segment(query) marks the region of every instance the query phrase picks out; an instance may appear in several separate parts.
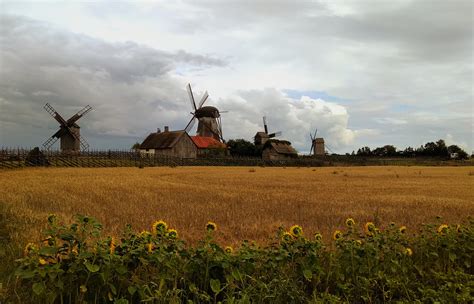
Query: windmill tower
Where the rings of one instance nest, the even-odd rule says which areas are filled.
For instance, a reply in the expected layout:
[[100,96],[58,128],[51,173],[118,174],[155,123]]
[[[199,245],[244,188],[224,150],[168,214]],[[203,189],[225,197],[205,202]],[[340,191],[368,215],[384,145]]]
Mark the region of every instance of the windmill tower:
[[311,141],[312,143],[310,151],[310,155],[318,156],[322,156],[325,155],[325,146],[324,139],[322,138],[318,138],[316,137],[317,133],[318,130],[316,129],[314,133],[315,134],[310,134]]
[[221,118],[219,110],[215,107],[211,106],[203,106],[209,96],[206,90],[197,107],[195,101],[190,84],[188,84],[187,89],[191,105],[193,112],[190,112],[193,116],[185,128],[185,131],[189,133],[194,125],[196,119],[198,120],[197,135],[204,137],[211,137],[221,142],[225,142],[223,138],[222,131]]
[[268,131],[267,123],[265,115],[264,117],[263,115],[264,132],[257,132],[255,136],[254,137],[254,144],[257,146],[263,145],[270,139],[282,135],[282,132],[280,131],[269,134]]
[[52,147],[54,143],[60,139],[60,150],[64,152],[77,152],[81,150],[87,150],[89,146],[85,140],[80,136],[80,127],[75,123],[87,113],[93,109],[88,105],[67,120],[64,120],[62,116],[48,103],[43,108],[54,118],[58,121],[60,125],[60,129],[50,137],[47,141],[43,143],[43,147],[48,150]]

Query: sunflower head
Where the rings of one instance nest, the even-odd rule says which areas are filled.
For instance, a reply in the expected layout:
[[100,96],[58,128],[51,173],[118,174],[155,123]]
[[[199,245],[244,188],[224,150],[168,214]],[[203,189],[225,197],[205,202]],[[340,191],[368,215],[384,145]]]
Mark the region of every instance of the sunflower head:
[[333,234],[333,239],[335,240],[339,240],[343,238],[343,234],[340,230],[336,230]]
[[364,227],[365,233],[369,235],[370,235],[376,232],[376,227],[374,223],[372,222],[367,222]]
[[402,226],[399,228],[399,232],[402,234],[405,234],[407,229],[406,226]]
[[167,236],[169,239],[176,239],[178,238],[178,234],[177,230],[173,229],[170,229],[169,231],[168,229]]
[[291,233],[287,232],[285,232],[284,234],[283,232],[282,238],[281,236],[282,241],[288,242],[292,240],[293,240],[293,235]]
[[47,260],[46,260],[43,258],[39,258],[38,262],[39,262],[40,265],[44,265],[48,264]]
[[152,226],[152,233],[155,234],[163,234],[167,232],[168,227],[167,223],[162,220],[158,220],[160,221],[155,221]]
[[350,218],[347,218],[345,221],[346,226],[349,228],[354,228],[352,227],[356,224],[355,223],[354,219]]
[[407,249],[406,247],[404,253],[408,256],[412,256],[413,252],[412,249],[407,247]]
[[449,226],[447,224],[443,224],[439,226],[437,230],[438,234],[443,234],[447,233]]
[[205,227],[207,231],[211,231],[210,232],[217,230],[217,226],[214,222],[210,221],[209,220]]
[[229,254],[233,253],[233,248],[230,246],[226,246],[224,250],[225,252]]
[[292,225],[294,226],[290,227],[290,231],[289,229],[290,234],[294,237],[298,237],[302,235],[303,234],[302,227],[298,225]]
[[146,246],[147,250],[148,253],[152,253],[153,249],[153,244],[152,243],[148,243]]
[[144,238],[142,239],[147,239],[151,234],[151,233],[145,230],[144,230],[140,232],[139,237]]
[[25,246],[24,251],[24,255],[27,256],[31,253],[35,251],[36,251],[36,247],[33,243],[29,243]]
[[321,233],[318,232],[314,234],[314,237],[317,242],[320,242],[322,239],[322,237]]

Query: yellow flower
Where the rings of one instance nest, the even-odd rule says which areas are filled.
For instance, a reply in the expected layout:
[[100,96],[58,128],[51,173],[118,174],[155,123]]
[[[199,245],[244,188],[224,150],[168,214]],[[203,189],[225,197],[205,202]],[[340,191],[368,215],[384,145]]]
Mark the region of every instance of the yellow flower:
[[355,224],[355,223],[354,219],[350,218],[347,218],[345,222],[346,226],[350,228],[352,228]]
[[115,247],[116,247],[115,243],[115,239],[113,236],[110,240],[110,254],[113,254],[115,251]]
[[357,240],[354,242],[356,246],[361,246],[362,245],[362,241],[361,240]]
[[152,226],[152,233],[155,234],[159,233],[162,234],[166,232],[168,228],[168,227],[167,223],[161,220],[157,221],[155,221]]
[[290,231],[289,229],[290,234],[294,237],[298,237],[302,235],[303,234],[302,227],[298,225],[292,225],[294,226],[290,227]]
[[343,237],[343,233],[340,230],[336,230],[333,234],[333,238],[334,240],[338,240],[342,238]]
[[365,229],[366,234],[370,235],[374,233],[376,230],[375,224],[372,222],[367,222],[364,227]]
[[140,232],[139,236],[143,238],[147,238],[150,234],[151,233],[145,230],[141,231],[143,232]]
[[438,234],[442,234],[446,233],[449,227],[448,225],[444,224],[443,224],[439,226],[437,230]]
[[413,252],[411,248],[405,248],[405,254],[409,256],[412,256]]
[[217,225],[213,222],[209,221],[206,225],[206,227],[205,225],[207,231],[213,231],[217,230]]
[[30,254],[31,252],[36,250],[36,248],[34,244],[32,243],[28,243],[25,247],[24,251],[24,255],[26,256]]
[[319,242],[320,241],[322,240],[322,235],[318,232],[319,233],[315,233],[314,236],[315,240]]
[[402,226],[399,228],[399,232],[402,234],[406,234],[405,233],[407,229],[406,226]]
[[226,246],[224,250],[226,253],[231,254],[233,252],[233,248],[230,246]]
[[151,243],[149,243],[145,246],[147,246],[147,249],[148,253],[152,253],[153,249],[153,244]]
[[42,258],[39,258],[39,264],[41,265],[45,265],[49,263],[44,259]]
[[170,229],[167,234],[168,238],[172,239],[176,239],[178,238],[178,234],[177,230],[173,229]]
[[288,242],[292,240],[293,240],[293,235],[291,233],[287,232],[285,232],[282,236],[282,241],[284,241]]

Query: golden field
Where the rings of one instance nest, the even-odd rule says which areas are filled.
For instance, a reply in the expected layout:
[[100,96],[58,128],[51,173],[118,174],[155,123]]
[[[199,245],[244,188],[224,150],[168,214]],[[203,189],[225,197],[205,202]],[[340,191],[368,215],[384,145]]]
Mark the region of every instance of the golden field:
[[69,221],[74,214],[85,214],[96,217],[104,226],[105,233],[118,234],[128,222],[137,230],[148,229],[153,221],[163,219],[173,228],[177,229],[181,237],[192,242],[204,235],[204,226],[210,219],[218,224],[217,239],[224,244],[237,244],[246,239],[266,242],[273,236],[278,226],[302,225],[306,235],[320,230],[326,238],[335,229],[343,226],[345,218],[352,217],[359,223],[373,221],[386,225],[391,221],[405,225],[413,231],[423,222],[433,222],[436,216],[442,216],[443,221],[455,224],[474,214],[474,167],[333,167],[311,168],[187,167],[157,167],[153,168],[47,168],[0,171],[0,202],[6,215],[6,227],[14,241],[22,243],[39,239],[49,213],[54,213]]

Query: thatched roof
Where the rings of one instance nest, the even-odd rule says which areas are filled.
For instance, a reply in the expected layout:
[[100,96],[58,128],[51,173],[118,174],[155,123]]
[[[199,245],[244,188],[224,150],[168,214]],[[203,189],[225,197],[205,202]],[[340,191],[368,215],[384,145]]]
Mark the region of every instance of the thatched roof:
[[183,136],[190,136],[184,131],[164,131],[166,132],[152,133],[144,140],[140,146],[140,149],[168,149],[173,147],[179,140]]
[[267,149],[272,148],[279,154],[293,155],[297,155],[297,151],[292,147],[290,142],[289,141],[279,140],[270,140],[265,143],[264,150]]

